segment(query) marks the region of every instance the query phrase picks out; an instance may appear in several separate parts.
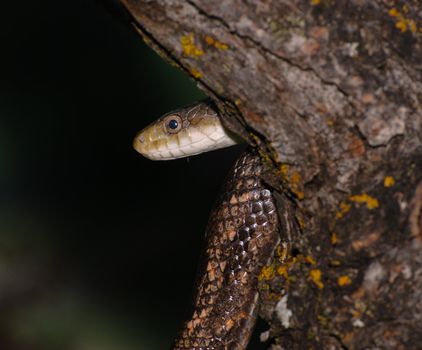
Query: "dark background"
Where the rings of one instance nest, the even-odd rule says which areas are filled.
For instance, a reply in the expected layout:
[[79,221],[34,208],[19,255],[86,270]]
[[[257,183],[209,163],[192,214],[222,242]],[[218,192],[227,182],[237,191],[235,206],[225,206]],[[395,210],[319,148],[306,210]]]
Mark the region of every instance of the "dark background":
[[204,96],[184,73],[164,63],[141,39],[116,9],[99,1],[83,0],[67,2],[49,0],[45,1],[3,1],[0,11],[0,350],[99,350],[167,349],[175,335],[189,305],[198,257],[209,211],[228,170],[240,151],[239,147],[169,162],[153,162],[142,158],[130,146],[137,131],[166,112]]

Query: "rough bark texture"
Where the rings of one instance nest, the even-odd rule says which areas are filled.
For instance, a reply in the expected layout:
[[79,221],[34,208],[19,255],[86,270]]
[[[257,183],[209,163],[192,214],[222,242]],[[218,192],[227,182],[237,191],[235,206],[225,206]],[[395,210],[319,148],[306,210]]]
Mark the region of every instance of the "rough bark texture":
[[272,340],[271,349],[422,349],[422,5],[419,0],[405,1],[256,0],[252,1],[190,0],[122,0],[146,42],[168,59],[190,73],[205,92],[216,99],[229,127],[260,147],[262,158],[268,165],[268,180],[281,194],[279,213],[291,241],[291,249],[278,249],[278,255],[289,254],[286,264],[277,259],[262,272],[260,284],[262,307],[260,313],[271,325],[265,336]]

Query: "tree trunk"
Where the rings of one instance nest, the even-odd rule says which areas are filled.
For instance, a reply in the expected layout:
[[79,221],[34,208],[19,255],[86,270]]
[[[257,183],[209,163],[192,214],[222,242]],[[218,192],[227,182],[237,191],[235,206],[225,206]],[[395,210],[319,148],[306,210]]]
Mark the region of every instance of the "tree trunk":
[[[216,100],[228,127],[259,148],[263,160],[268,166],[267,180],[280,194],[279,216],[283,221],[284,234],[291,240],[287,248],[281,246],[273,263],[262,271],[260,278],[261,316],[272,326],[262,337],[272,339],[271,349],[422,349],[422,3],[418,0],[401,1],[257,0],[253,1],[189,0],[121,0],[132,16],[134,23],[146,42],[165,58],[188,72],[205,92]],[[287,261],[278,256],[288,254]]]

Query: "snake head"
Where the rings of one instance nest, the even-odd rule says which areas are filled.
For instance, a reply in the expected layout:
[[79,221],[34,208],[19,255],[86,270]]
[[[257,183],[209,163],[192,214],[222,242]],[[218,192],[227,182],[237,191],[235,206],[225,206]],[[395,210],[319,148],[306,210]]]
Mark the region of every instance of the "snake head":
[[139,132],[136,136],[133,142],[134,149],[145,157],[154,160],[164,160],[181,158],[233,145],[238,143],[235,137],[228,132],[222,125],[217,113],[208,101],[203,101],[195,104],[166,114]]

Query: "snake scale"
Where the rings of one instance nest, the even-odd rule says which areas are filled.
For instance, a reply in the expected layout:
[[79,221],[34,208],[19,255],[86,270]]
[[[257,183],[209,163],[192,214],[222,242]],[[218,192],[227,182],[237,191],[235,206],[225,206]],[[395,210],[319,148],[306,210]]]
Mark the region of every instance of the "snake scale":
[[[206,245],[201,260],[192,307],[191,317],[184,324],[174,343],[172,350],[192,349],[199,350],[223,349],[232,350],[246,349],[257,317],[258,309],[258,276],[263,266],[269,262],[280,239],[278,218],[273,194],[261,179],[262,167],[260,158],[255,148],[249,147],[239,158],[230,172],[227,179],[210,215],[205,235]],[[209,99],[184,108],[168,113],[136,135],[133,148],[148,158],[156,160],[178,158],[232,145],[237,142],[221,125],[216,108]]]

